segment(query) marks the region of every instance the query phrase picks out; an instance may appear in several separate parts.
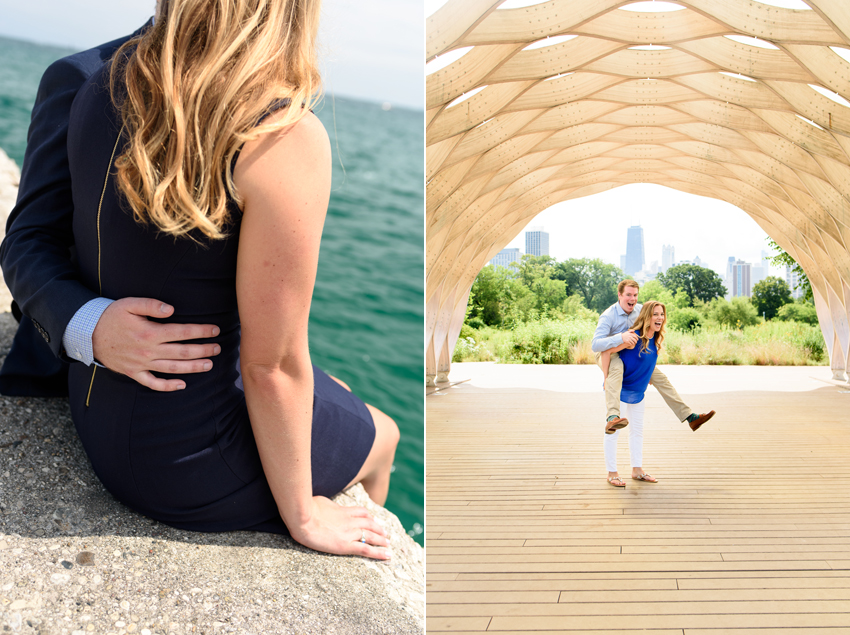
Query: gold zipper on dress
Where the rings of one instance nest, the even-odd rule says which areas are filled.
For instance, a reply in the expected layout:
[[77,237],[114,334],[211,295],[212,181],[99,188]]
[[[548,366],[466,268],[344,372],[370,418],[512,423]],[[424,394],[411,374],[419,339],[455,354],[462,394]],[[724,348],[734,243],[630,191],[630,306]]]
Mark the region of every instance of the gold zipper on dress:
[[[115,155],[120,139],[123,133],[124,126],[123,125],[114,145],[107,169],[101,196],[98,204],[96,221],[98,252],[98,273],[99,295],[102,295],[101,264],[101,244],[100,223],[101,209]],[[90,398],[97,366],[94,362],[91,367],[93,368],[89,387],[86,400],[86,407],[89,407]]]

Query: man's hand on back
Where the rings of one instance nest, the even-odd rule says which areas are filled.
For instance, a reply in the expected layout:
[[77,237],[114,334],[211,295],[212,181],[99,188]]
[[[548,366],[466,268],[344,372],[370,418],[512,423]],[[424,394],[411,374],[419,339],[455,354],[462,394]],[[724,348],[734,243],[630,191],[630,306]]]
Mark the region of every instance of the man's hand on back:
[[190,340],[215,337],[219,332],[219,327],[212,325],[182,324],[163,324],[149,320],[148,317],[163,318],[169,317],[174,312],[174,308],[155,299],[137,298],[125,298],[111,303],[102,314],[92,335],[93,354],[96,360],[111,370],[127,375],[139,383],[156,391],[173,391],[185,388],[185,381],[177,379],[166,379],[155,377],[150,371],[174,374],[182,374],[206,372],[212,368],[212,362],[209,358],[220,354],[219,344],[188,344],[183,342]]

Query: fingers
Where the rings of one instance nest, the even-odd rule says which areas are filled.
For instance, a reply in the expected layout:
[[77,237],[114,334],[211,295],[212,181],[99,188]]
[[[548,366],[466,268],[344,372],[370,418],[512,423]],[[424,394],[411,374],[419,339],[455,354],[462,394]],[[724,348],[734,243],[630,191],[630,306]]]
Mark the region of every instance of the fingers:
[[141,371],[131,376],[134,380],[143,385],[156,391],[169,392],[185,389],[186,385],[184,381],[175,379],[168,380],[156,377],[148,371]]
[[220,345],[214,343],[206,344],[172,344],[160,344],[156,349],[156,354],[159,359],[166,360],[200,360],[218,355],[221,351]]
[[385,536],[368,529],[360,529],[358,534],[352,542],[350,550],[351,554],[381,560],[390,560],[392,556],[389,546],[389,541]]
[[163,373],[174,374],[190,374],[206,372],[210,370],[213,366],[212,360],[204,359],[184,361],[168,359],[161,360],[155,360],[150,363],[150,370]]
[[160,332],[158,339],[162,342],[178,342],[197,339],[216,337],[221,332],[218,326],[206,324],[205,325],[195,324],[166,324],[164,325],[157,325]]
[[356,506],[354,507],[347,507],[345,508],[351,517],[372,518],[371,513],[367,509],[363,507]]
[[[197,339],[216,337],[220,332],[219,327],[209,324],[162,324],[151,322],[146,325],[146,331],[141,337],[150,341],[167,342],[176,342]],[[123,298],[115,303],[129,313],[139,316],[158,318],[170,317],[174,311],[173,307],[158,300],[147,298]],[[211,353],[205,353],[197,357],[213,355]]]
[[392,556],[390,552],[386,549],[371,546],[367,544],[355,543],[356,546],[351,551],[352,555],[357,555],[378,560],[390,560]]
[[384,529],[374,518],[368,510],[362,507],[346,507],[346,511],[356,523],[354,529],[349,549],[350,554],[381,560],[390,560],[392,556],[389,546],[389,542]]
[[173,313],[173,307],[158,300],[147,298],[138,298],[130,297],[117,301],[124,305],[123,308],[129,312],[137,315],[160,318],[167,317]]
[[367,530],[372,532],[377,535],[385,536],[386,532],[382,526],[378,523],[367,509],[362,507],[345,507],[346,510],[352,518],[358,519],[355,525],[357,529]]
[[364,530],[361,532],[365,540],[365,544],[374,546],[387,547],[389,546],[389,540],[383,535],[374,532],[370,530]]

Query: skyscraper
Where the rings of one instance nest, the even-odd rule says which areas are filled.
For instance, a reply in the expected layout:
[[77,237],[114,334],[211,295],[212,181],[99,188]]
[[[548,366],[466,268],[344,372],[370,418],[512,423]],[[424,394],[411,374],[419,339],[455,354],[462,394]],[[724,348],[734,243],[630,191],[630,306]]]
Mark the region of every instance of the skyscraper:
[[625,275],[630,275],[634,274],[642,270],[645,262],[643,229],[639,226],[633,226],[628,228],[627,239]]
[[769,254],[763,250],[761,252],[761,261],[759,266],[752,266],[752,284],[754,285],[766,278],[769,274],[769,266],[770,264],[768,260]]
[[537,256],[542,256],[549,255],[549,233],[545,232],[543,227],[531,227],[525,233],[525,253]]
[[791,291],[792,296],[795,300],[803,296],[803,288],[796,288],[800,283],[800,275],[790,266],[786,264],[785,273],[785,279]]
[[520,252],[519,248],[508,248],[500,251],[490,262],[491,265],[496,266],[508,267],[512,263],[520,260]]
[[662,245],[662,256],[661,271],[665,272],[672,266],[675,261],[675,250],[673,245]]
[[752,295],[751,278],[751,264],[734,258],[730,257],[727,263],[726,287],[730,297],[738,297],[736,296],[749,297]]

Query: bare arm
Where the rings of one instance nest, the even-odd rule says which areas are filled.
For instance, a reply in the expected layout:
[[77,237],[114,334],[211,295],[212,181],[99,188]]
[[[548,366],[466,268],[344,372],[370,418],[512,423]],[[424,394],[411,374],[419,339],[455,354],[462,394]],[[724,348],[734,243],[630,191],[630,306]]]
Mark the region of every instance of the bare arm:
[[633,349],[637,342],[638,337],[635,333],[634,329],[630,329],[622,334],[623,343],[613,348],[605,350],[607,352],[614,353],[626,349]]
[[323,497],[313,497],[310,454],[312,415],[313,378],[307,338],[308,318],[318,262],[319,245],[330,193],[330,149],[327,135],[319,120],[311,114],[281,133],[271,134],[245,145],[233,177],[245,203],[239,243],[236,282],[242,332],[240,359],[247,405],[263,468],[282,517],[294,538],[306,546],[331,553],[364,555],[375,558],[387,558],[382,549],[358,542],[364,529],[384,536],[384,532],[365,509],[342,507]]

